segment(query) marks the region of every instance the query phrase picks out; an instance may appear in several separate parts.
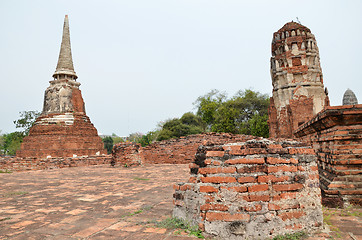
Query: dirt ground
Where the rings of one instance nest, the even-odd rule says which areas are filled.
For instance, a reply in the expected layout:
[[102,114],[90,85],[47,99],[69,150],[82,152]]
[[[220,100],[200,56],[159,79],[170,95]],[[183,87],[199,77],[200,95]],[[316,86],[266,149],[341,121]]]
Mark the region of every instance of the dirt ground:
[[[171,217],[173,187],[174,183],[187,181],[189,174],[188,165],[176,165],[164,164],[162,165],[149,165],[131,168],[113,168],[107,165],[22,172],[0,173],[0,239],[118,239],[134,240],[145,239],[165,239],[169,240],[196,239],[179,230],[155,227],[155,222]],[[326,225],[333,231],[309,237],[309,239],[362,239],[361,217],[362,213],[361,209],[349,208],[342,210],[325,208],[324,212]]]

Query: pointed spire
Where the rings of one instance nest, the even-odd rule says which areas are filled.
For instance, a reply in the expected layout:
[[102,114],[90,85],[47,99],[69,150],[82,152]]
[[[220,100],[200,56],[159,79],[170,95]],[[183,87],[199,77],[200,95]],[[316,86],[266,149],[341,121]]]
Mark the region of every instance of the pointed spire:
[[77,76],[74,70],[71,51],[70,37],[69,28],[69,24],[68,15],[65,15],[62,40],[59,56],[58,62],[55,73],[53,75],[54,78],[58,78],[56,77],[62,78],[61,74],[62,75],[66,75],[71,76],[72,79],[77,79]]

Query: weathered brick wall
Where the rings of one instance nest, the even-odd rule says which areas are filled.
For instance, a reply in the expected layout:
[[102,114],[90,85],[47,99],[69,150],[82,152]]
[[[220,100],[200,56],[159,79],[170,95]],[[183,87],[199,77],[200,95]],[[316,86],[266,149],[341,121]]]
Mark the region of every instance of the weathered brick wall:
[[337,106],[328,107],[317,115],[311,120],[299,128],[295,133],[297,137],[311,144],[317,153],[321,186],[323,197],[323,203],[330,206],[336,206],[343,207],[346,202],[362,206],[362,105]]
[[111,155],[103,155],[101,156],[90,156],[67,158],[50,158],[46,159],[30,158],[24,158],[5,156],[7,157],[0,157],[0,170],[22,171],[31,170],[51,169],[56,168],[75,167],[95,165],[105,164],[109,164],[111,161]]
[[323,222],[321,203],[321,195],[319,186],[318,171],[315,152],[311,147],[306,147],[295,141],[272,141],[265,139],[257,139],[239,143],[233,143],[222,145],[203,145],[199,147],[194,162],[190,164],[190,177],[188,183],[180,183],[175,186],[174,203],[175,205],[173,215],[192,222],[208,233],[224,239],[265,239],[273,237],[279,234],[289,233],[302,230],[310,232],[321,227]]
[[114,166],[129,166],[140,165],[141,163],[141,156],[140,151],[141,145],[137,143],[129,142],[124,142],[114,145],[114,146],[112,150],[112,160],[111,165]]
[[[203,142],[208,141],[226,143],[244,141],[252,138],[252,136],[242,135],[237,135],[226,133],[203,133],[205,134],[188,135],[190,136],[181,137],[177,139],[173,139],[156,142],[145,147],[141,147],[136,151],[134,150],[135,146],[132,144],[126,145],[120,144],[116,145],[112,151],[113,160],[115,165],[132,165],[135,159],[140,159],[143,164],[147,163],[150,164],[162,164],[166,163],[173,164],[183,164],[192,162],[197,149]],[[139,156],[136,156],[138,151]]]

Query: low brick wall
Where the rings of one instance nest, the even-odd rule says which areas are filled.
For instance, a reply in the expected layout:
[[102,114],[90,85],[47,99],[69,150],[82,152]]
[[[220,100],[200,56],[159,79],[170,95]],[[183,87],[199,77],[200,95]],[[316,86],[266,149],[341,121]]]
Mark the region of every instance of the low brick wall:
[[310,147],[306,147],[295,141],[273,141],[265,139],[257,139],[244,142],[219,145],[208,144],[199,147],[193,163],[190,164],[190,177],[188,183],[180,183],[174,186],[175,190],[173,215],[199,225],[204,231],[223,239],[264,239],[271,238],[279,234],[290,233],[303,230],[308,232],[320,229],[323,221],[317,162],[314,150]]
[[186,164],[192,162],[198,147],[205,142],[211,141],[212,142],[228,143],[233,142],[244,141],[253,138],[252,136],[242,135],[237,135],[226,133],[206,133],[202,134],[191,135],[183,137],[156,142],[145,147],[135,147],[134,143],[120,143],[115,145],[112,151],[113,161],[115,165],[134,165],[135,161],[138,162],[152,164]]
[[0,170],[22,171],[31,170],[51,169],[58,168],[74,167],[96,165],[105,164],[109,164],[111,161],[111,155],[102,155],[98,156],[88,156],[68,158],[48,158],[46,159],[30,158],[8,157],[10,156],[0,157]]
[[323,204],[334,207],[337,206],[342,207],[346,204],[353,204],[362,206],[362,104],[359,105],[335,106],[327,108],[297,130],[295,135],[301,139],[311,144],[317,153],[321,186],[323,198]]

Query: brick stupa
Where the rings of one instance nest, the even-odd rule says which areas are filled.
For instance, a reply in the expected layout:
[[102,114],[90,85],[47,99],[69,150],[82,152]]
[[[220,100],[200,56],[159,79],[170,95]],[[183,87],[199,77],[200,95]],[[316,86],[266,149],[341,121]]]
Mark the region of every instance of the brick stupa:
[[69,157],[105,154],[103,143],[97,131],[86,114],[84,102],[81,93],[79,89],[80,83],[76,81],[77,76],[74,70],[71,51],[68,16],[66,14],[64,22],[63,34],[58,63],[50,85],[45,92],[43,110],[41,116],[37,118],[27,137],[24,138],[21,148],[17,153],[18,157],[48,158],[51,157]]
[[271,137],[294,138],[293,132],[301,125],[329,105],[329,99],[323,84],[323,77],[320,62],[319,52],[315,37],[307,27],[295,22],[289,22],[273,34],[271,65],[271,73],[273,88],[273,95],[270,99],[269,116],[269,132]]

